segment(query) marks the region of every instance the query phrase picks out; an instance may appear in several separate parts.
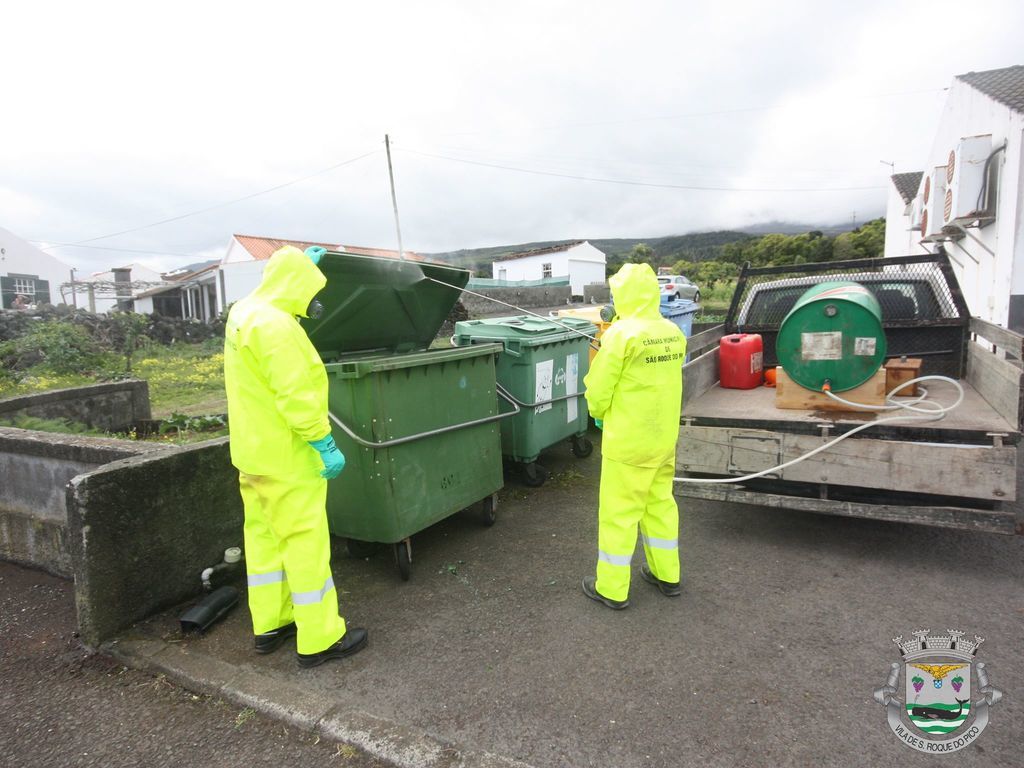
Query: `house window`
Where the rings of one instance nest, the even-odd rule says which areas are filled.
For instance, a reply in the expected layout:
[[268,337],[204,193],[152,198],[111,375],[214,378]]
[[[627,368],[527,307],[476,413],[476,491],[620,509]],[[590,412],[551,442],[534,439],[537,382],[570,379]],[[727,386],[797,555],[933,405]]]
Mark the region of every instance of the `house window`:
[[35,293],[35,281],[30,278],[13,278],[13,289],[15,294],[23,295],[30,300],[34,299]]
[[552,277],[552,263],[543,263],[542,266],[542,278],[548,278]]

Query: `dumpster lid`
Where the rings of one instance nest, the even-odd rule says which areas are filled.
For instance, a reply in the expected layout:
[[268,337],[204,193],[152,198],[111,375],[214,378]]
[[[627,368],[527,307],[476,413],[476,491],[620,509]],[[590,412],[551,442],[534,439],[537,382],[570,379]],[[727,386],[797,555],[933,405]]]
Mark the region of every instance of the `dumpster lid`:
[[[323,358],[359,351],[374,350],[408,351],[428,348],[455,304],[471,275],[468,270],[437,263],[358,255],[328,250],[318,264],[328,283],[316,297],[325,307],[319,319],[303,318],[301,323],[311,341]],[[449,284],[443,286],[429,278]]]
[[591,321],[582,318],[560,317],[555,320],[547,320],[533,316],[524,315],[457,322],[455,328],[455,340],[468,342],[479,341],[518,341],[525,344],[545,344],[570,338],[581,338],[580,333],[593,337],[598,329]]

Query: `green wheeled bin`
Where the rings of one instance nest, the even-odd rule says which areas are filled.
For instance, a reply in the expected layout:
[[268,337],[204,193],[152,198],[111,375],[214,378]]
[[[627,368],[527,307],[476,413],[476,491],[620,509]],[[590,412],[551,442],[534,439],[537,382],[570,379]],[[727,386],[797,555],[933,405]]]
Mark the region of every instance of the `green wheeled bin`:
[[501,422],[501,447],[503,455],[522,466],[527,485],[540,486],[548,474],[536,461],[543,449],[570,439],[574,455],[583,459],[591,454],[593,446],[586,436],[588,425],[588,411],[584,396],[583,379],[589,369],[589,346],[598,329],[589,320],[567,317],[551,320],[528,316],[517,316],[456,322],[453,343],[460,349],[500,342],[502,346],[497,363],[498,392],[519,411]]
[[350,554],[364,555],[368,543],[392,544],[400,576],[410,578],[412,557],[411,536],[458,511],[476,506],[480,521],[488,526],[495,521],[496,493],[503,485],[499,421],[504,418],[499,407],[494,364],[501,347],[496,344],[465,349],[427,350],[469,278],[467,271],[441,265],[328,252],[319,263],[329,282],[318,298],[325,306],[320,318],[301,321],[325,362],[332,435],[346,458],[346,469],[328,484],[327,513],[331,533],[347,539]]

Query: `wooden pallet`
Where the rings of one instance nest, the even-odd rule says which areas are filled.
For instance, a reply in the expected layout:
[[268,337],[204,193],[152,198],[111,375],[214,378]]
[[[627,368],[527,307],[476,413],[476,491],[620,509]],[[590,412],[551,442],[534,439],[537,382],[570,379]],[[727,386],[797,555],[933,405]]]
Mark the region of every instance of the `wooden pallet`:
[[[801,410],[853,411],[859,410],[834,401],[824,393],[809,390],[794,382],[779,365],[776,369],[776,391],[775,406],[780,409]],[[884,405],[886,396],[886,370],[880,367],[874,376],[862,385],[836,394],[846,400],[859,404],[875,406]]]

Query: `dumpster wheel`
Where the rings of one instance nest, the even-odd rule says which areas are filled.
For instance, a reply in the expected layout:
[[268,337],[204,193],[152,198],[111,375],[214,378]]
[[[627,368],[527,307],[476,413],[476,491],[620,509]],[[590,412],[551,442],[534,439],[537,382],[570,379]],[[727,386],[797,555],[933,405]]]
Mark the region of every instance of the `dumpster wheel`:
[[524,478],[525,484],[530,487],[539,487],[543,485],[548,476],[548,471],[542,466],[533,461],[522,465],[525,477]]
[[496,521],[497,497],[496,493],[484,498],[479,505],[480,506],[478,519],[483,526],[488,527],[493,526]]
[[400,576],[403,581],[408,581],[411,576],[411,565],[412,561],[411,548],[411,538],[406,538],[394,545],[394,551],[396,563]]
[[593,444],[589,439],[584,436],[578,436],[574,435],[571,439],[573,454],[578,458],[587,458],[593,453]]

